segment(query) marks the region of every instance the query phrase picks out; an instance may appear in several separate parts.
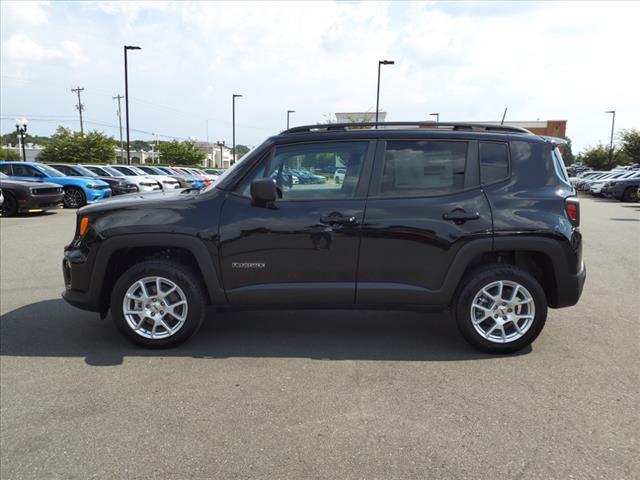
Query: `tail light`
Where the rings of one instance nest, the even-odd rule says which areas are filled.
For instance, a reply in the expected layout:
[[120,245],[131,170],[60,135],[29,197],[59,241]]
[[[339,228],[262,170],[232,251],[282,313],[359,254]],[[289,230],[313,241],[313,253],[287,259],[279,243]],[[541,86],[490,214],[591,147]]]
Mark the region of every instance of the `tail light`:
[[578,197],[570,197],[565,199],[565,209],[568,217],[572,224],[579,227],[580,219],[580,205]]

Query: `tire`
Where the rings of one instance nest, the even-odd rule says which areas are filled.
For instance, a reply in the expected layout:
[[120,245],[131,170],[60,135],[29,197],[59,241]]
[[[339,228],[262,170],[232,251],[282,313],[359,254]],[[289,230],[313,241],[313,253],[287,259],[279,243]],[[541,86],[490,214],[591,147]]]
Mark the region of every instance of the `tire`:
[[80,208],[86,204],[86,196],[82,189],[75,187],[67,187],[64,192],[63,203],[65,208]]
[[637,188],[635,187],[628,187],[623,193],[622,200],[625,202],[637,202],[638,200],[638,195]]
[[14,196],[9,192],[3,191],[4,202],[1,208],[2,212],[5,216],[15,216],[18,211],[18,207],[17,202]]
[[[543,329],[547,314],[547,301],[544,291],[536,279],[527,272],[511,265],[492,264],[483,266],[466,275],[459,288],[454,310],[458,328],[464,338],[477,349],[490,354],[505,354],[515,352],[531,344]],[[505,300],[498,302],[490,298],[488,294]],[[511,301],[511,295],[516,294],[515,300]],[[472,308],[472,304],[481,306]]]
[[[187,340],[199,329],[206,312],[206,297],[198,275],[191,269],[180,263],[161,260],[152,260],[139,263],[131,267],[117,279],[112,292],[110,304],[112,318],[117,328],[127,339],[140,346],[154,348],[168,348],[177,346]],[[140,283],[144,283],[149,295],[145,296],[141,288]],[[159,290],[165,294],[157,294],[157,278],[161,278]],[[125,308],[129,311],[135,311],[140,313],[125,315]],[[175,305],[174,314],[169,313],[170,305]],[[142,299],[138,300],[127,297],[127,293]],[[177,305],[181,302],[187,302],[182,305]]]

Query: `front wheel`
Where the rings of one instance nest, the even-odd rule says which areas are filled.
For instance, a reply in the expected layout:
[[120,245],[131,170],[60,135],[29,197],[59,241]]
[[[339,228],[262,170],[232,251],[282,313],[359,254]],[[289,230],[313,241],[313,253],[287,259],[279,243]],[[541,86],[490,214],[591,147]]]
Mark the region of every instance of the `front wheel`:
[[63,203],[65,208],[80,208],[86,204],[86,197],[82,189],[75,187],[67,187],[64,192]]
[[197,275],[193,270],[179,263],[152,260],[136,264],[124,273],[117,281],[112,292],[110,308],[114,323],[123,335],[136,344],[147,347],[174,347],[185,341],[197,331],[205,315],[206,309],[205,294]]
[[496,265],[485,266],[475,270],[465,277],[457,298],[455,313],[458,328],[465,339],[476,348],[487,353],[502,354],[515,352],[531,344],[541,332],[546,320],[547,312],[547,301],[544,291],[536,279],[527,272],[511,265]]
[[629,187],[624,191],[623,196],[623,201],[626,202],[637,202],[638,200],[638,192],[637,187]]
[[0,209],[4,215],[9,216],[13,216],[17,214],[18,208],[16,200],[14,196],[10,193],[5,191],[3,194],[4,196],[4,203]]

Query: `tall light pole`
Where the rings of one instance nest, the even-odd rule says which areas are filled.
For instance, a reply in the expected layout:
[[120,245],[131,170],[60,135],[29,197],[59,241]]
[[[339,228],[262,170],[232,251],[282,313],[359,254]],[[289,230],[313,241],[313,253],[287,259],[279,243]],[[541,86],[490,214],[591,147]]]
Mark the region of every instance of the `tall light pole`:
[[605,113],[612,114],[611,133],[610,139],[609,160],[609,168],[611,168],[613,157],[613,139],[614,135],[615,117],[616,113],[617,112],[614,110],[603,112]]
[[379,119],[379,107],[380,87],[380,78],[381,66],[384,65],[392,65],[396,62],[389,60],[380,60],[378,63],[378,74],[377,89],[376,112],[376,124],[378,123]]
[[128,50],[139,50],[142,48],[138,46],[132,46],[124,45],[124,56],[125,78],[125,98],[126,120],[126,136],[127,142],[126,146],[127,156],[127,165],[131,165],[130,154],[130,137],[129,114],[129,106],[128,83],[128,69],[127,54]]
[[18,134],[18,138],[21,146],[23,161],[26,162],[25,138],[24,138],[27,131],[27,119],[23,117],[24,118],[16,119],[16,130]]
[[231,165],[235,164],[236,156],[235,131],[235,99],[244,96],[240,94],[233,94],[232,97],[232,158]]
[[290,123],[290,114],[292,113],[296,113],[296,111],[292,110],[287,110],[287,129],[289,129]]
[[436,118],[436,123],[439,124],[439,113],[437,112],[436,113],[432,113],[428,114],[431,116],[435,116]]

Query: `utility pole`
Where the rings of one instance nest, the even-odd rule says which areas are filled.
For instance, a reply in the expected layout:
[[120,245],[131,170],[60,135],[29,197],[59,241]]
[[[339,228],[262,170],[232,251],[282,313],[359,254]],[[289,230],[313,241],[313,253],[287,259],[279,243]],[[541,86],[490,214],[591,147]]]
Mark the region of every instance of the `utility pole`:
[[507,112],[507,108],[509,107],[505,107],[505,108],[501,121],[501,123],[499,124],[503,125],[504,123]]
[[119,135],[120,139],[121,157],[121,163],[124,163],[124,154],[123,133],[122,129],[121,108],[121,101],[124,97],[125,96],[119,94],[116,96],[111,98],[116,99],[117,99],[118,104],[118,108],[117,113],[119,121]]
[[377,130],[378,124],[377,126],[379,119],[379,108],[380,86],[380,76],[381,66],[384,65],[392,65],[396,62],[389,60],[382,60],[378,62],[378,75],[377,86],[376,109],[376,117],[375,115],[376,128]]
[[236,98],[242,97],[244,95],[237,94],[233,94],[232,97],[232,156],[231,165],[235,164],[236,158],[235,132],[235,102]]
[[82,113],[84,109],[84,106],[81,101],[81,92],[85,89],[78,86],[77,88],[73,88],[70,90],[74,93],[77,93],[78,99],[78,103],[76,106],[79,112],[81,134],[83,135],[84,134],[83,129],[83,122]]
[[612,114],[611,133],[610,141],[609,156],[608,168],[611,168],[613,161],[613,139],[614,135],[615,117],[616,113],[617,112],[614,110],[603,112],[608,114]]

